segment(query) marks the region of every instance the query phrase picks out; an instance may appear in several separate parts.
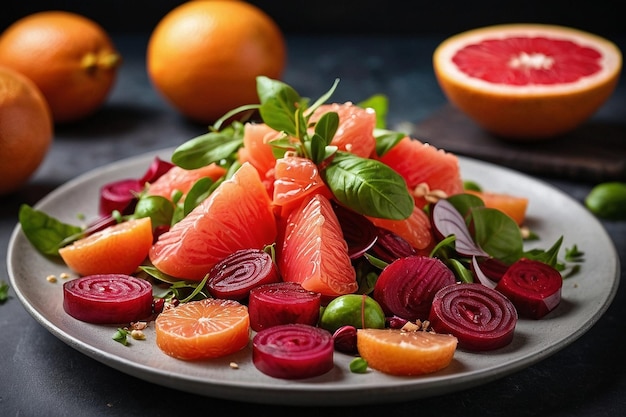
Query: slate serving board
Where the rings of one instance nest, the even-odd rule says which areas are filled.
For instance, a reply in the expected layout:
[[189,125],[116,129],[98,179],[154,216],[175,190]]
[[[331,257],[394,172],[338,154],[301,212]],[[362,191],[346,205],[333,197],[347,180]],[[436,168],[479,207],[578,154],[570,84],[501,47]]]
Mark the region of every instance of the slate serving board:
[[516,143],[498,138],[482,129],[452,105],[446,105],[432,115],[415,126],[412,135],[418,139],[454,153],[494,163],[534,175],[561,178],[592,183],[614,180],[626,180],[626,120],[621,124],[607,124],[591,120],[574,131],[560,137],[546,141],[536,142]]

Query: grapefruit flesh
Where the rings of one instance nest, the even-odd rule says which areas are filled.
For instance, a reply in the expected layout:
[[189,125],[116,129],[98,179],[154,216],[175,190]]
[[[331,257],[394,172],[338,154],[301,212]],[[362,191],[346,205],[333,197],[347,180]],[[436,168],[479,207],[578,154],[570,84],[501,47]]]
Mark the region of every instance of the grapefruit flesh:
[[283,235],[282,243],[278,253],[278,264],[284,281],[300,283],[304,289],[320,293],[326,296],[336,296],[355,292],[359,288],[356,279],[356,274],[348,254],[348,247],[343,235],[340,224],[329,200],[321,194],[314,194],[289,215]]
[[200,281],[211,269],[218,262],[240,249],[262,249],[276,240],[276,224],[271,207],[271,201],[263,184],[255,168],[247,162],[230,179],[220,184],[213,193],[182,220],[174,225],[170,230],[162,234],[150,250],[149,257],[154,266],[162,272],[177,278]]
[[471,30],[451,37],[440,44],[434,53],[433,62],[435,73],[443,91],[450,101],[485,129],[504,138],[519,140],[550,138],[570,131],[590,117],[611,95],[617,83],[622,65],[621,51],[611,42],[593,34],[570,28],[552,25],[530,24],[510,24],[493,26]]

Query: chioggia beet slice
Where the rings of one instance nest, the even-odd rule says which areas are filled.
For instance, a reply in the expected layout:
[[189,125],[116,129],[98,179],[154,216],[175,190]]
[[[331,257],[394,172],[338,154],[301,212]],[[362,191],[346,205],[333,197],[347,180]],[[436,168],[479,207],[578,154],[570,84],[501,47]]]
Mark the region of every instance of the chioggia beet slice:
[[210,294],[216,298],[230,299],[239,301],[243,300],[249,296],[249,292],[254,288],[264,284],[278,282],[280,278],[278,270],[270,254],[262,250],[256,249],[243,249],[235,252],[216,264],[211,270],[207,279],[206,286]]
[[79,320],[96,324],[116,324],[127,323],[147,318],[152,314],[152,306],[153,302],[152,287],[148,281],[127,275],[119,274],[103,274],[99,275],[92,275],[76,278],[63,284],[63,308],[70,315]]
[[261,285],[251,290],[248,303],[251,329],[258,331],[277,325],[297,323],[301,324],[316,325],[320,316],[321,297],[320,293],[305,290],[300,284],[292,282],[280,282]]
[[373,291],[373,298],[377,301],[388,316],[396,316],[410,321],[427,319],[433,298],[439,289],[455,283],[456,279],[452,271],[448,268],[438,259],[425,256],[410,256],[408,257],[400,258],[385,267],[380,274]]
[[528,259],[521,259],[510,266],[496,286],[496,290],[499,291],[512,301],[520,315],[528,318],[539,319],[543,317],[560,304],[563,279],[559,271],[549,265],[542,262]]
[[334,366],[333,358],[334,346],[332,335],[326,330],[313,326],[302,324],[286,324],[271,327],[258,332],[253,339],[253,363],[261,372],[274,378],[291,379],[300,379],[316,377],[329,372]]
[[514,332],[518,318],[518,314],[512,302],[499,292],[476,282],[475,284],[454,284],[443,288],[436,293],[432,303],[429,319],[432,328],[438,333],[448,333],[457,337],[459,347],[467,350],[478,351],[492,350],[506,346],[513,340]]

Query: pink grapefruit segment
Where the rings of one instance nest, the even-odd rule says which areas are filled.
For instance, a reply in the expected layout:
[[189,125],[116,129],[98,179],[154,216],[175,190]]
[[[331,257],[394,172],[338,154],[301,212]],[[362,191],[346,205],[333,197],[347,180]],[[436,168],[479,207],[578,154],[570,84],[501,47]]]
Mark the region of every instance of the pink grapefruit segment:
[[182,220],[174,225],[170,230],[162,234],[150,250],[149,257],[155,267],[166,274],[182,279],[195,280],[202,280],[215,264],[239,249],[261,249],[266,245],[274,243],[277,230],[270,199],[256,169],[250,163],[245,163],[230,179],[221,183],[213,193]]
[[[443,192],[447,197],[456,194],[463,192],[463,182],[461,176],[459,162],[456,155],[409,137],[406,137],[379,159],[399,173],[405,180],[410,190],[422,190],[421,185],[425,184],[428,192]],[[417,207],[422,208],[427,204],[426,196],[422,193],[413,193]]]
[[186,195],[197,180],[204,178],[209,178],[215,182],[226,173],[226,169],[214,163],[211,164],[200,168],[189,170],[185,169],[178,166],[174,166],[167,172],[156,180],[156,181],[149,185],[147,193],[150,195],[158,195],[171,200],[173,192],[177,190]]
[[300,283],[305,290],[317,292],[327,296],[336,296],[355,292],[358,288],[355,271],[352,266],[348,251],[348,247],[343,235],[339,221],[328,199],[320,194],[315,194],[289,215],[284,233],[284,237],[278,253],[278,264],[284,281]]
[[335,103],[322,105],[314,112],[310,119],[311,123],[316,122],[324,113],[331,112],[336,112],[339,117],[339,125],[331,144],[336,146],[340,149],[354,154],[361,157],[367,158],[371,156],[375,150],[376,142],[374,136],[374,130],[376,126],[376,115],[373,109],[365,109],[347,101],[346,103]]

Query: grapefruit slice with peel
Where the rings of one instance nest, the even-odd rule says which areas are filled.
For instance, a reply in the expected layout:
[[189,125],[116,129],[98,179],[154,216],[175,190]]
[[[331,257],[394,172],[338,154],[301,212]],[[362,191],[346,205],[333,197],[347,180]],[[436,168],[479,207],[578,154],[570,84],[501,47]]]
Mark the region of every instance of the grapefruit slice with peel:
[[572,28],[552,25],[532,24],[511,24],[491,26],[472,30],[455,35],[442,42],[434,52],[433,63],[436,76],[443,91],[451,102],[486,130],[505,139],[521,141],[551,138],[571,131],[591,116],[612,94],[617,84],[622,65],[622,54],[614,43],[596,35]]
[[321,194],[315,194],[304,200],[301,206],[290,213],[283,234],[282,244],[279,248],[277,261],[284,281],[299,283],[304,289],[320,293],[326,296],[336,296],[355,292],[358,288],[355,271],[352,266],[348,251],[348,246],[343,236],[341,226],[329,200]]
[[230,179],[221,183],[212,194],[183,219],[166,232],[162,234],[150,250],[149,257],[154,266],[163,273],[182,279],[201,281],[211,269],[218,262],[240,249],[262,249],[267,245],[274,243],[276,236],[276,224],[271,205],[271,201],[256,169],[250,163],[245,163]]

